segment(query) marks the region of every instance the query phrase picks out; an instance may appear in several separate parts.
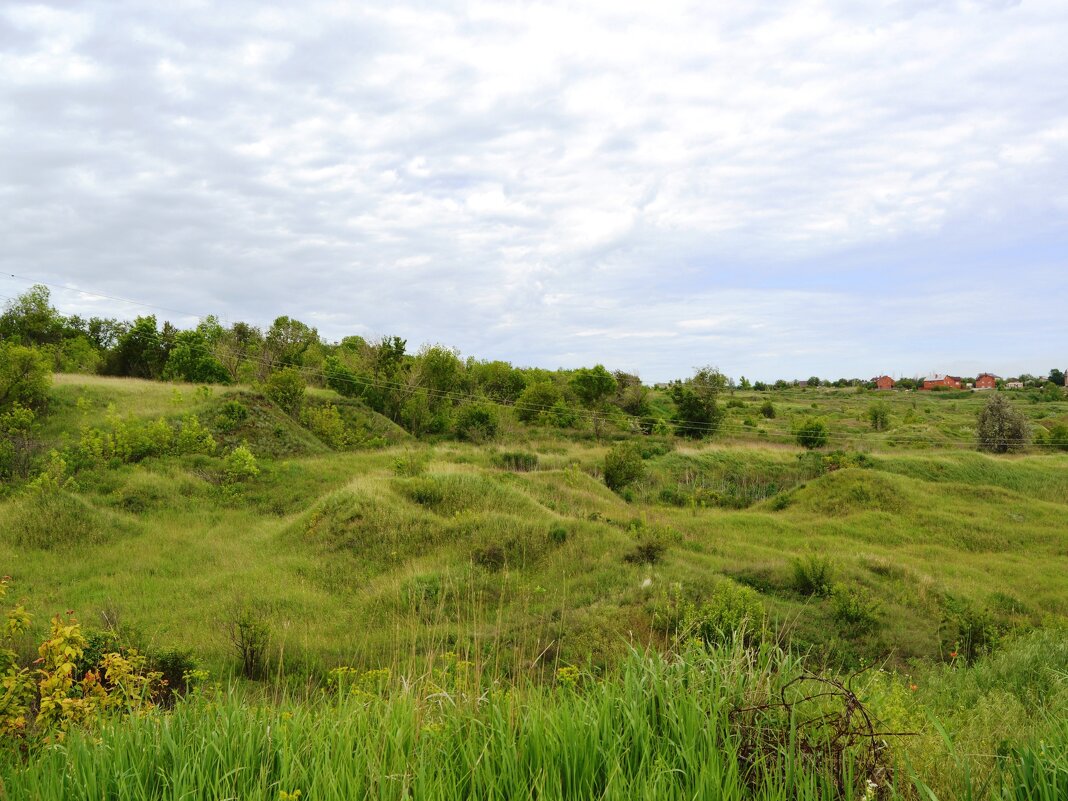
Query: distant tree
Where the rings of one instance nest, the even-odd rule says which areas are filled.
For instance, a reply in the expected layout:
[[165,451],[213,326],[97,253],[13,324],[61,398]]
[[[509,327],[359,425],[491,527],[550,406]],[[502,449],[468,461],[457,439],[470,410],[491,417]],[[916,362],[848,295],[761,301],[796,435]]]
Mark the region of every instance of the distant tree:
[[644,471],[644,464],[641,454],[641,450],[635,442],[621,442],[612,447],[605,455],[604,464],[604,478],[607,487],[613,491],[617,492],[640,478]]
[[1064,372],[1055,368],[1049,372],[1049,381],[1058,386],[1062,387],[1066,387],[1066,377]]
[[231,375],[214,355],[205,336],[200,329],[179,331],[175,337],[175,342],[168,355],[166,364],[161,375],[165,380],[184,381],[195,383],[224,384],[231,384]]
[[114,348],[109,352],[105,365],[105,370],[108,374],[141,378],[156,379],[160,377],[168,355],[165,337],[168,332],[159,332],[154,314],[137,318],[120,336]]
[[807,385],[813,387],[819,387],[822,381],[816,376],[812,376],[807,379]]
[[265,394],[288,414],[294,415],[298,413],[303,405],[306,391],[306,382],[300,371],[294,367],[287,367],[270,375],[265,387]]
[[1028,423],[1022,414],[1012,406],[1003,394],[997,393],[991,396],[984,407],[978,414],[976,433],[978,446],[980,450],[996,453],[1003,453],[1021,448],[1030,441],[1030,433]]
[[889,425],[889,410],[885,403],[881,402],[875,402],[869,408],[867,414],[870,423],[873,430],[878,431],[882,431],[887,429]]
[[317,330],[297,320],[284,315],[275,319],[265,336],[264,349],[264,356],[270,366],[301,366],[305,364],[305,355],[313,345],[318,345],[320,341]]
[[716,400],[727,385],[726,377],[714,367],[707,366],[698,369],[693,377],[684,381],[673,382],[669,388],[669,393],[675,405],[676,410],[675,419],[676,432],[681,435],[696,438],[710,436],[718,430],[724,414]]
[[760,407],[760,412],[763,417],[767,419],[774,419],[776,416],[776,410],[770,399],[766,399]]
[[464,405],[457,410],[455,418],[455,429],[457,436],[461,439],[473,442],[482,442],[494,438],[497,433],[499,424],[496,411],[491,405],[477,402]]
[[46,403],[52,379],[49,358],[38,349],[7,342],[0,342],[0,412],[7,410],[16,404],[31,409],[40,408]]
[[639,376],[621,371],[617,371],[612,375],[616,379],[617,389],[611,402],[626,414],[638,419],[638,425],[644,430],[649,430],[654,422],[651,418],[652,408],[649,399],[650,389],[642,384]]
[[828,439],[828,430],[826,424],[823,420],[816,418],[812,418],[801,424],[795,431],[795,437],[798,444],[808,449],[816,449],[824,447],[827,443]]
[[348,397],[359,397],[363,392],[368,382],[350,368],[336,356],[332,355],[326,358],[324,364],[324,375],[327,386],[342,395]]
[[516,415],[521,422],[530,423],[538,420],[549,413],[556,404],[563,402],[563,394],[558,386],[549,380],[530,384],[524,389],[517,400],[515,406]]
[[739,388],[742,390],[749,390],[752,388],[752,384],[744,375],[740,377],[739,384]]
[[51,306],[49,289],[42,285],[34,285],[28,291],[8,302],[0,319],[0,339],[7,340],[26,345],[54,345],[60,343],[64,337],[65,327],[65,320],[55,308]]
[[602,364],[591,368],[580,368],[573,373],[569,381],[569,385],[583,406],[590,411],[593,419],[595,434],[599,439],[601,419],[606,401],[616,392],[617,384],[615,379]]
[[1048,444],[1055,448],[1068,451],[1068,425],[1057,423],[1049,430],[1048,437]]
[[502,403],[515,403],[528,384],[527,379],[523,372],[514,368],[510,363],[503,361],[481,361],[469,360],[467,370],[474,383],[487,397]]

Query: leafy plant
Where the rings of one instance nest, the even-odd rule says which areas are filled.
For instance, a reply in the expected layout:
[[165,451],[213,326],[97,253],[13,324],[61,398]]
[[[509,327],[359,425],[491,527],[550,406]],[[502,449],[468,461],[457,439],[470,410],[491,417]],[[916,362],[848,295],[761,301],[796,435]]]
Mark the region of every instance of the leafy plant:
[[640,448],[637,444],[629,442],[621,442],[612,447],[605,455],[604,464],[604,480],[609,489],[617,492],[641,478],[644,472],[644,466]]
[[801,594],[810,596],[819,595],[826,595],[830,593],[834,571],[833,564],[829,557],[818,553],[811,553],[803,558],[795,558],[792,562],[792,587]]

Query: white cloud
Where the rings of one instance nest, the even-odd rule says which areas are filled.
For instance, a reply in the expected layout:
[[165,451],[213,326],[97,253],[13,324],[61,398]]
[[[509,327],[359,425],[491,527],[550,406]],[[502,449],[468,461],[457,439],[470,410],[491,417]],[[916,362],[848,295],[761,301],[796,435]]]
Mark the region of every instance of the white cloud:
[[[0,16],[0,212],[8,224],[0,269],[263,323],[280,312],[316,321],[328,336],[371,331],[455,344],[470,353],[541,364],[597,360],[639,369],[650,378],[671,377],[708,361],[746,373],[878,372],[880,359],[976,358],[1047,358],[1068,349],[1054,315],[1068,289],[1064,220],[1067,196],[1068,7],[1056,2],[1010,3],[904,2],[873,8],[834,0],[779,3],[394,3],[367,7],[342,3],[129,5],[10,4]],[[1001,321],[938,313],[929,301],[946,286],[983,289],[1000,303],[1026,309],[1032,354]]]

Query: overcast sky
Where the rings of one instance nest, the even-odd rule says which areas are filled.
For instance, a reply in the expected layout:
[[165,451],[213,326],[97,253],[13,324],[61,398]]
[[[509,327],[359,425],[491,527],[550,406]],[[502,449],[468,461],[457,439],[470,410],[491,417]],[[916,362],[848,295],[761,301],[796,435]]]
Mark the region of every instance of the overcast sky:
[[[0,5],[0,271],[190,312],[264,324],[285,313],[317,327],[324,336],[399,334],[411,344],[440,341],[469,355],[553,368],[601,362],[655,381],[680,376],[705,363],[754,378],[995,371],[1004,375],[1068,365],[1068,2],[902,0],[887,3],[827,2],[345,3],[181,2],[5,3]],[[149,310],[66,291],[53,292],[61,311],[129,317]],[[32,281],[0,276],[0,298],[23,292]],[[181,325],[195,319],[160,312]]]

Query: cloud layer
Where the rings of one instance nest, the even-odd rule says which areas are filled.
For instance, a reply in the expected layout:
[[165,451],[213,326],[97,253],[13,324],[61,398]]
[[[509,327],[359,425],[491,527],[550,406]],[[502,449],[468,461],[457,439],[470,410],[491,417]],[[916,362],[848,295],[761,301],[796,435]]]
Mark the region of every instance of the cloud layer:
[[[1068,6],[1058,3],[900,1],[875,12],[845,1],[742,4],[556,3],[299,3],[278,11],[259,3],[187,3],[7,4],[0,13],[0,270],[175,308],[262,323],[284,312],[317,326],[326,337],[388,333],[454,345],[471,354],[551,367],[602,361],[658,381],[707,363],[754,377],[1047,369],[1068,359],[1068,49]],[[66,310],[129,315],[138,310],[74,293],[56,293]],[[8,278],[0,295],[14,295],[27,284]]]

